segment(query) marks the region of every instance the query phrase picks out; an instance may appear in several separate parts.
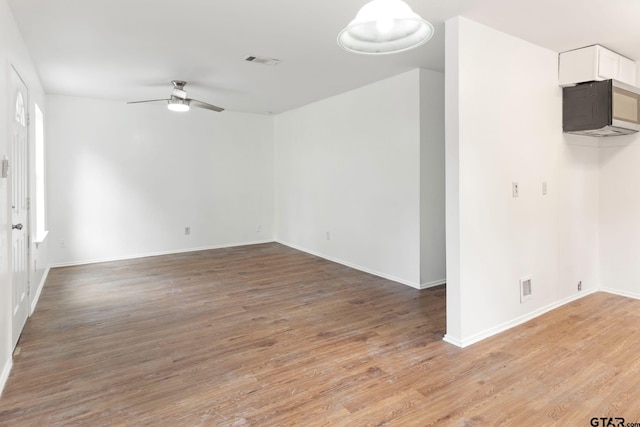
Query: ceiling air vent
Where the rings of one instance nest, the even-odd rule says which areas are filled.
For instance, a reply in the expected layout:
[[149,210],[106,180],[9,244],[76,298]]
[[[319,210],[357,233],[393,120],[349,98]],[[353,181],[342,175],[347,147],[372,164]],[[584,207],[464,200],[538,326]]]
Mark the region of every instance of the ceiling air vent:
[[249,56],[245,58],[246,61],[260,64],[273,66],[278,65],[281,61],[282,60],[272,58],[264,57],[253,56]]

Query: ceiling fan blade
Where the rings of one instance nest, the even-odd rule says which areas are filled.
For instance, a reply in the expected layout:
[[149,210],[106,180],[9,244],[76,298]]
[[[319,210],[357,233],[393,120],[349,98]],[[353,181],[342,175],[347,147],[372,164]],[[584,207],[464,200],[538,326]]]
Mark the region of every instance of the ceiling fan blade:
[[211,104],[210,104],[200,101],[193,99],[186,99],[190,104],[192,106],[210,110],[217,112],[225,111],[223,110],[225,109]]
[[152,100],[134,101],[128,101],[127,104],[147,103],[151,102],[168,101],[170,100],[168,99],[154,99],[156,100]]

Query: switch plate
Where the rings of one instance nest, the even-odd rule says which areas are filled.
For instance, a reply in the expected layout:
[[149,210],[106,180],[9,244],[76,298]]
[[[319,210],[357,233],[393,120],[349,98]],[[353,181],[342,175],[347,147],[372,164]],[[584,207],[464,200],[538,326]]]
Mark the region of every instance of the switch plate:
[[518,182],[513,182],[512,185],[512,195],[514,198],[519,197],[519,186]]
[[4,157],[3,155],[1,170],[1,176],[2,178],[6,178],[8,177],[9,169],[9,161],[6,155]]
[[184,232],[185,235],[190,235],[190,227],[185,227]]
[[528,275],[520,279],[520,302],[523,303],[528,300],[532,298],[533,289],[532,282],[532,276]]

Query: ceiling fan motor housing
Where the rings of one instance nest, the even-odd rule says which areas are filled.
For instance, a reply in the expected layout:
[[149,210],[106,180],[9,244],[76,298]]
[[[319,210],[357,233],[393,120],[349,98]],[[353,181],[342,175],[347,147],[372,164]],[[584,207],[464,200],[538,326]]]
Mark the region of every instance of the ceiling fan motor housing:
[[174,87],[172,94],[174,96],[182,99],[186,99],[186,90],[185,92],[184,87],[187,83],[187,82],[179,80],[173,80],[172,83]]

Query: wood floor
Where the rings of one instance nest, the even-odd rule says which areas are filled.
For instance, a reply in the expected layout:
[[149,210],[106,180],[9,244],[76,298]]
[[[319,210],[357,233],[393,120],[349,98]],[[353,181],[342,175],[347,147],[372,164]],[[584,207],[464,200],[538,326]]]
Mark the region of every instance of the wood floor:
[[0,426],[105,426],[116,425],[157,426],[367,426],[498,426],[589,426],[592,417],[624,417],[626,422],[640,422],[640,301],[602,293],[591,295],[463,350],[441,341],[445,330],[445,287],[419,291],[275,244],[244,247],[56,269],[51,271],[36,311],[27,323],[8,383],[0,400]]

